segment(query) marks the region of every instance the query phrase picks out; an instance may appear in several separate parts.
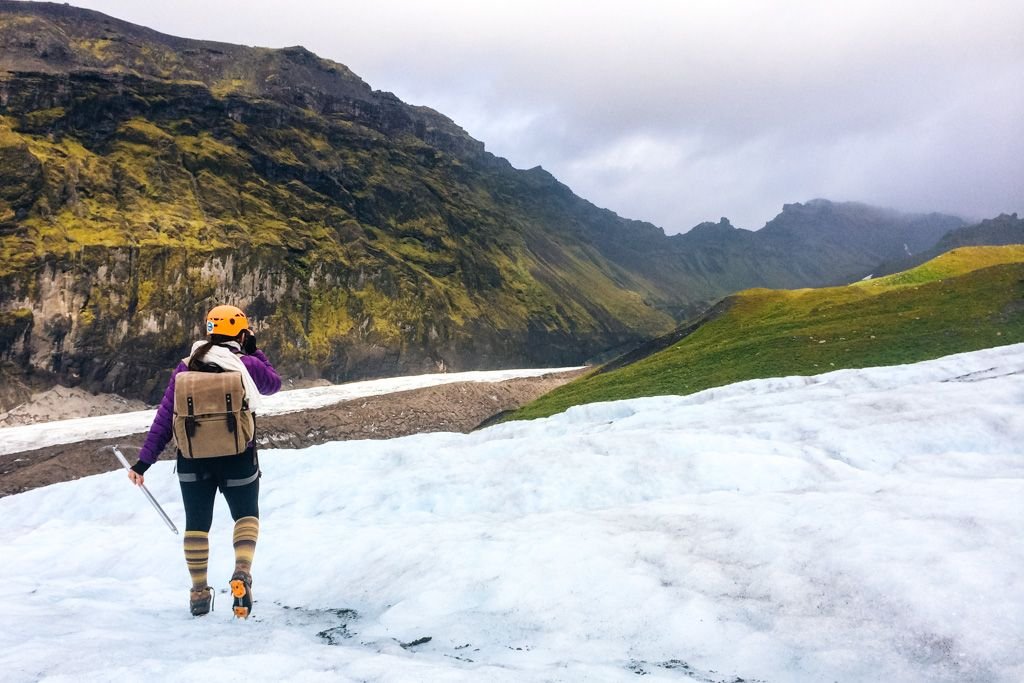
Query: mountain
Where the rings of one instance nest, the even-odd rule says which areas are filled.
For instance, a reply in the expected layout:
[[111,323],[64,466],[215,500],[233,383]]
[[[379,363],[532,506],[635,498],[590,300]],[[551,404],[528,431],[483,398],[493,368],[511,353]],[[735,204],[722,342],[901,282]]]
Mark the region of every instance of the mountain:
[[948,232],[963,225],[961,218],[940,214],[908,214],[854,202],[834,202],[823,199],[815,199],[804,203],[785,204],[782,212],[757,231],[737,229],[724,217],[719,223],[703,223],[687,233],[670,237],[673,244],[672,255],[690,266],[689,270],[703,280],[691,285],[691,290],[700,292],[706,304],[732,292],[753,287],[793,288],[832,285],[850,282],[862,278],[864,270],[896,255],[915,253],[933,245]]
[[956,249],[909,271],[839,287],[793,290],[749,289],[726,298],[700,318],[540,398],[511,416],[524,419],[550,415],[579,404],[665,394],[685,395],[735,382],[759,378],[811,375],[835,369],[872,367],[918,362],[949,354],[1024,342],[1024,244],[998,247],[965,247]]
[[667,237],[661,229],[593,206],[541,168],[516,170],[437,111],[403,103],[390,93],[375,91],[347,68],[299,48],[265,49],[172,37],[94,12],[52,3],[0,2],[0,402],[16,402],[30,382],[59,382],[153,400],[160,393],[170,368],[199,334],[202,315],[215,302],[239,303],[256,320],[259,340],[287,375],[341,380],[425,371],[575,364],[664,333],[731,291],[752,286],[807,286],[849,281],[872,264],[897,257],[919,233],[936,241],[958,218],[914,217],[821,200],[789,206],[761,232],[700,227],[689,234]]

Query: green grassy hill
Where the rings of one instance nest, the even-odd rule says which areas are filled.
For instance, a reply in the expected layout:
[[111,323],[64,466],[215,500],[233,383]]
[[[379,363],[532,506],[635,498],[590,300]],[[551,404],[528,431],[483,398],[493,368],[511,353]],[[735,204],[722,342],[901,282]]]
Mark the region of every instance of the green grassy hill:
[[793,290],[751,289],[726,298],[715,312],[691,327],[681,340],[627,365],[612,363],[545,396],[511,416],[513,420],[549,416],[578,404],[668,394],[683,395],[744,380],[777,376],[812,375],[837,369],[879,366],[921,361],[946,355],[1024,341],[1024,244],[999,247],[967,247],[954,250],[911,270],[842,287]]

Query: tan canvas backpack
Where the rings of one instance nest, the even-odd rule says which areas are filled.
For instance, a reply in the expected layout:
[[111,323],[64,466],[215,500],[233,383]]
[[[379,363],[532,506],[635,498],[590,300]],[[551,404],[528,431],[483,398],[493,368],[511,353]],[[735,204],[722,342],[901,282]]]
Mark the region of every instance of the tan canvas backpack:
[[233,455],[243,452],[255,434],[255,421],[249,406],[240,372],[234,371],[216,372],[186,371],[176,375],[174,400],[173,433],[178,448],[185,458],[203,458]]

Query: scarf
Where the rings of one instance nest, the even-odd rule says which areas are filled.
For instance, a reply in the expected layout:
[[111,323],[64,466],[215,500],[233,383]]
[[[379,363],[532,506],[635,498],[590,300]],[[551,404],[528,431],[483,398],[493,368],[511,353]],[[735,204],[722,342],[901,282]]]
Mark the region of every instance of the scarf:
[[[203,357],[203,361],[216,365],[226,371],[233,371],[240,372],[250,409],[253,413],[261,406],[261,395],[248,369],[241,360],[239,356],[232,352],[232,348],[240,351],[241,347],[235,342],[231,341],[224,344],[212,346]],[[185,360],[186,366],[200,346],[205,345],[205,340],[195,341],[188,358]]]

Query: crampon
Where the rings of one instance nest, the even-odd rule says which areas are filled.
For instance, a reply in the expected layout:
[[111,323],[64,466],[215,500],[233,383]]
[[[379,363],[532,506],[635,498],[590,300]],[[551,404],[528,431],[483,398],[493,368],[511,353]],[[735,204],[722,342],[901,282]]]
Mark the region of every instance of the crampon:
[[251,575],[244,571],[238,570],[233,575],[229,585],[231,594],[233,598],[233,613],[236,618],[246,619],[251,615],[253,602],[251,588]]

